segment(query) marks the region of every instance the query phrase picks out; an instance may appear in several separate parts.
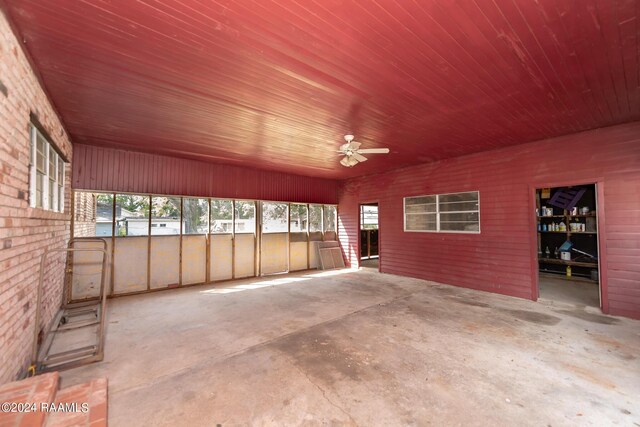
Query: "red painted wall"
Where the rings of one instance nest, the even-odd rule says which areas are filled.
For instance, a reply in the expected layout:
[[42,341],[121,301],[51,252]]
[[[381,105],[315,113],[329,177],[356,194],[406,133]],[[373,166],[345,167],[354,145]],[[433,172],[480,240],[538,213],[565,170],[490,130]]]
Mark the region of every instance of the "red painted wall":
[[230,198],[333,204],[337,203],[338,181],[279,173],[239,167],[115,149],[75,144],[74,149],[73,176],[72,185],[74,189],[104,191]]
[[[600,186],[599,214],[600,252],[603,277],[602,284],[604,296],[603,311],[640,319],[640,122],[636,122],[437,162],[346,181],[339,192],[339,237],[352,265],[357,264],[358,230],[358,203],[379,200],[381,271],[530,299],[537,299],[535,209],[533,193],[536,187],[556,186],[598,182]],[[481,234],[409,233],[403,231],[403,197],[430,194],[467,191],[480,190]]]

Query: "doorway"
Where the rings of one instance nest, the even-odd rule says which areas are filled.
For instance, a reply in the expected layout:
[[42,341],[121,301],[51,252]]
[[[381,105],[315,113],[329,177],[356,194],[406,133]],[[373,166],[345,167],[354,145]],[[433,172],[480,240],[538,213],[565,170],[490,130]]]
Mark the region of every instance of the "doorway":
[[598,205],[596,184],[536,189],[536,198],[538,282],[539,298],[550,301],[601,308],[598,224]]
[[378,203],[367,203],[360,205],[360,266],[362,267],[379,269],[379,234],[378,211]]

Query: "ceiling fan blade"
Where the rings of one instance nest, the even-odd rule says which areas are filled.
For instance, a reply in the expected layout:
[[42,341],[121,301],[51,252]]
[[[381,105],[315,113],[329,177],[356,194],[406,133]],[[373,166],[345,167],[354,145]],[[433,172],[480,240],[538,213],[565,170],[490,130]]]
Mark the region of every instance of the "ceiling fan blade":
[[340,160],[340,162],[343,166],[347,167],[351,167],[352,166],[349,162],[349,157],[346,156]]
[[357,152],[354,152],[351,157],[353,157],[356,161],[361,162],[367,161],[367,158],[363,156]]
[[370,149],[362,149],[358,150],[359,153],[380,154],[385,154],[389,153],[390,150],[387,148],[372,148]]
[[342,144],[339,149],[340,152],[346,152],[349,148],[349,143],[345,143],[347,144]]
[[358,150],[361,145],[362,144],[356,141],[351,141],[348,145],[347,149],[350,150]]

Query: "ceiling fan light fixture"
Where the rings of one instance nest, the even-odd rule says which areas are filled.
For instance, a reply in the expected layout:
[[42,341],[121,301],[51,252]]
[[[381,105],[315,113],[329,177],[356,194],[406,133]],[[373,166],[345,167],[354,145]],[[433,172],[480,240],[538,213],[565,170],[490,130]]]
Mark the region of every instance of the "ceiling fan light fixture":
[[344,156],[340,161],[341,164],[346,167],[352,167],[359,163],[358,160],[357,160],[351,156]]

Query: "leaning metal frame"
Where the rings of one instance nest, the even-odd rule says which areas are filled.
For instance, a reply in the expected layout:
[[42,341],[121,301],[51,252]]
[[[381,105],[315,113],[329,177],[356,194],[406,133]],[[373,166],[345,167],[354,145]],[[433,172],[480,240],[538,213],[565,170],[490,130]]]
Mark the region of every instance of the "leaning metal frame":
[[[85,301],[71,304],[67,302],[67,287],[71,285],[66,273],[70,270],[66,268],[65,277],[62,294],[61,308],[53,321],[52,326],[43,339],[40,353],[47,354],[45,358],[53,358],[55,364],[50,370],[75,367],[94,362],[104,360],[104,333],[105,313],[107,294],[105,287],[105,275],[108,263],[108,253],[106,249],[106,242],[102,239],[84,239],[81,241],[99,241],[104,244],[104,249],[92,248],[72,248],[75,239],[71,239],[68,248],[47,249],[42,256],[40,268],[36,307],[36,320],[34,330],[32,353],[32,363],[30,370],[32,374],[49,370],[46,363],[42,363],[39,356],[38,345],[39,326],[41,318],[41,308],[46,262],[50,254],[62,252],[69,254],[76,252],[98,252],[103,254],[101,276],[99,301]],[[84,323],[77,327],[98,325],[96,333],[97,339],[96,345],[78,348],[51,355],[48,354],[55,335],[59,331],[71,329],[75,327],[59,328],[62,317],[74,310],[86,308],[90,310],[92,304],[99,313],[99,320],[92,322]]]

